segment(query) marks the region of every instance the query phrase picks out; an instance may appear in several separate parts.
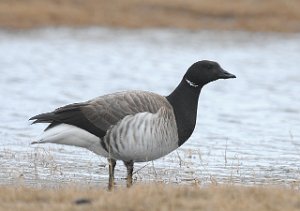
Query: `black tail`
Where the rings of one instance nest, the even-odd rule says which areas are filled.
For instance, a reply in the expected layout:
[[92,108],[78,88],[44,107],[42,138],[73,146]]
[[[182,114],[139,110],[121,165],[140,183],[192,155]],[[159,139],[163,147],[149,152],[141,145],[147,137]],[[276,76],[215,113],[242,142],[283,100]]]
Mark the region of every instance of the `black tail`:
[[32,117],[28,120],[35,120],[31,123],[33,124],[40,123],[50,123],[50,124],[45,130],[45,131],[55,126],[63,123],[73,125],[86,130],[91,133],[99,137],[103,137],[106,133],[106,131],[96,127],[93,123],[88,120],[83,113],[82,114],[81,107],[88,105],[85,103],[75,103],[57,109],[52,112],[44,113]]
[[41,123],[52,123],[50,122],[54,121],[54,116],[55,116],[54,112],[49,112],[47,113],[43,113],[32,117],[28,120],[36,120],[32,122],[32,124]]
[[30,118],[29,120],[36,120],[31,124],[40,123],[48,123],[57,122],[66,123],[65,120],[71,119],[72,115],[73,117],[75,113],[79,113],[80,112],[80,108],[81,106],[85,106],[87,104],[81,103],[73,103],[75,104],[70,104],[66,106],[58,108],[52,112],[50,112],[39,114]]
[[31,123],[31,124],[42,123],[51,123],[45,128],[44,132],[45,131],[55,126],[60,124],[59,122],[55,121],[55,113],[53,112],[49,112],[47,113],[43,113],[32,117],[28,120],[36,120]]

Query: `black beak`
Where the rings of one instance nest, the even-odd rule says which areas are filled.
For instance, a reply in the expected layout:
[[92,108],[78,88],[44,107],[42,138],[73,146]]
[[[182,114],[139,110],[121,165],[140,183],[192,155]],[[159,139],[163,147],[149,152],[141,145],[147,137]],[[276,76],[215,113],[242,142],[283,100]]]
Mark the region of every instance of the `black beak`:
[[219,75],[219,79],[223,79],[236,78],[236,76],[222,69],[221,68]]

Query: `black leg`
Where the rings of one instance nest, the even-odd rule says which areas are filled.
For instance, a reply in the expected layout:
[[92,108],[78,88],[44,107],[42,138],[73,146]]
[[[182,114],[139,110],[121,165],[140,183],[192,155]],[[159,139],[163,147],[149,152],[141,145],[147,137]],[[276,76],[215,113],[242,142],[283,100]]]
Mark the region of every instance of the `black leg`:
[[109,177],[108,190],[112,190],[114,186],[114,171],[116,164],[116,160],[109,158],[108,157],[109,169]]
[[124,161],[124,165],[126,166],[127,170],[127,187],[131,187],[132,185],[132,178],[133,170],[134,162],[132,161]]

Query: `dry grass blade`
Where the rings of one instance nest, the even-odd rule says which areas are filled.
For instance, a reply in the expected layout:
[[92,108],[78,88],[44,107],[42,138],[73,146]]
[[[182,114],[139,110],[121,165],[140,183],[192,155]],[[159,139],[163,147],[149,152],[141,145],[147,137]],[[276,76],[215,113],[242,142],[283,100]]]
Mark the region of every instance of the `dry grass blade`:
[[[80,209],[93,210],[167,210],[177,211],[182,210],[241,210],[245,211],[252,210],[289,210],[291,211],[300,209],[300,196],[299,192],[289,189],[278,188],[254,187],[214,186],[203,188],[199,188],[191,186],[175,186],[151,184],[153,185],[136,185],[131,189],[122,188],[118,189],[113,192],[108,192],[100,188],[66,187],[59,189],[36,189],[20,187],[16,188],[12,187],[0,187],[0,210],[74,210]],[[73,203],[77,201],[81,203]]]

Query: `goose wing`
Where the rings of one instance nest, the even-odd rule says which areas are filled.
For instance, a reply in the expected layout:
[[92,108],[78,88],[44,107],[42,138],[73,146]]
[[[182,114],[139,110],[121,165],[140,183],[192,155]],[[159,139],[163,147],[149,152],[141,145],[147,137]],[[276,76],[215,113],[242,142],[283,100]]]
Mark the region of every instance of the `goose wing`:
[[143,112],[155,113],[162,107],[171,107],[165,97],[150,92],[134,91],[122,92],[106,95],[81,103],[70,104],[59,108],[51,112],[40,114],[29,119],[32,120],[36,120],[32,123],[51,123],[45,130],[62,123],[73,125],[81,128],[99,137],[105,136],[107,130],[125,117],[125,116],[132,115]]

